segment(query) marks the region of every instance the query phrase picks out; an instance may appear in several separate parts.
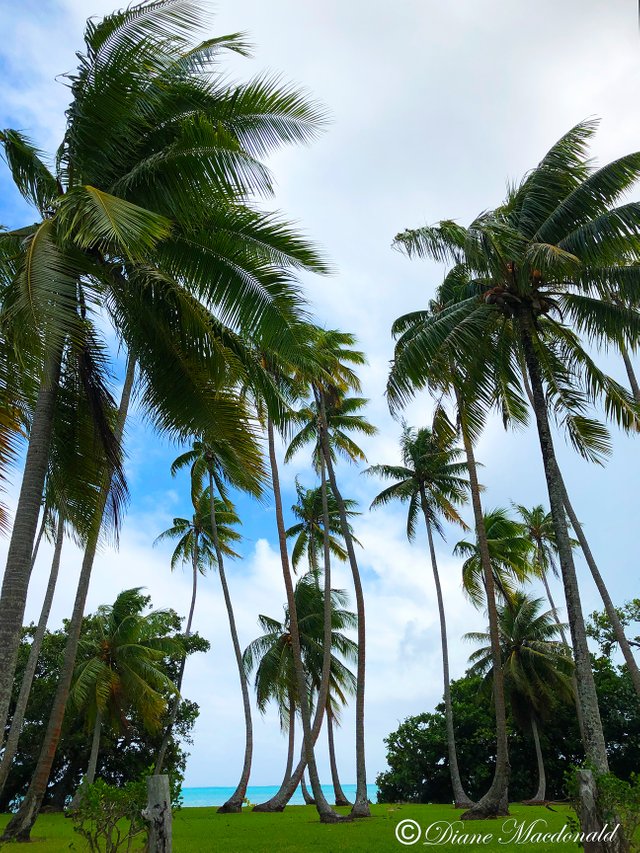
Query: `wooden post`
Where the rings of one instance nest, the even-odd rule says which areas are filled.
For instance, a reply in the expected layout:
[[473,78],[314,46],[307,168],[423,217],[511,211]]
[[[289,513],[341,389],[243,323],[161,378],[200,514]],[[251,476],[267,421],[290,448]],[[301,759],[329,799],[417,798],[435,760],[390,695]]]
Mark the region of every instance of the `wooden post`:
[[149,853],[172,853],[172,817],[169,779],[168,775],[152,775],[147,778],[147,806],[142,813],[143,818],[149,822],[149,833],[148,848]]

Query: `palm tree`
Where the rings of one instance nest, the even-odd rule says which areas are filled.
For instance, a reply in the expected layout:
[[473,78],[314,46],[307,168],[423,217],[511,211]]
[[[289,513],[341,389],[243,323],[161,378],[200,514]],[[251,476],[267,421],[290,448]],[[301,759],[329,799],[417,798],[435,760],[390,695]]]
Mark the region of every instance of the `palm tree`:
[[257,497],[261,496],[264,473],[260,452],[253,438],[250,425],[244,421],[242,433],[232,444],[217,435],[212,439],[195,441],[191,450],[184,453],[175,460],[171,469],[173,474],[186,467],[191,469],[192,490],[201,488],[203,479],[208,479],[210,541],[214,552],[228,618],[231,636],[241,687],[245,725],[245,749],[243,767],[239,783],[230,798],[217,811],[221,813],[239,812],[242,808],[250,775],[253,746],[253,734],[249,693],[244,667],[233,607],[226,576],[215,502],[216,489],[222,502],[228,502],[225,482],[229,482]]
[[[586,158],[586,146],[595,129],[594,122],[583,122],[567,133],[509,194],[503,206],[480,215],[468,229],[449,221],[400,234],[395,240],[409,253],[452,262],[467,271],[467,283],[437,316],[428,319],[412,334],[411,359],[415,366],[454,357],[466,366],[484,364],[486,391],[493,382],[493,400],[499,399],[505,414],[510,403],[522,408],[522,380],[528,383],[538,432],[564,586],[575,659],[578,693],[584,716],[584,739],[587,758],[599,772],[607,772],[608,763],[587,644],[578,586],[565,513],[569,501],[556,458],[549,417],[552,410],[578,450],[589,459],[599,458],[609,449],[605,427],[587,415],[589,402],[603,398],[607,413],[626,429],[635,428],[639,411],[632,396],[599,368],[580,342],[580,332],[593,344],[614,344],[622,337],[631,344],[638,338],[639,320],[633,301],[640,269],[620,258],[636,260],[640,251],[640,203],[613,206],[640,175],[640,154],[632,154],[595,171]],[[625,654],[630,670],[637,669],[628,645]],[[611,291],[621,298],[618,304],[610,299]]]
[[[285,605],[284,621],[261,615],[258,621],[264,633],[249,644],[243,655],[247,675],[255,669],[255,685],[258,708],[263,714],[270,700],[278,706],[282,728],[289,733],[289,741],[285,780],[290,778],[293,761],[295,716],[300,707],[300,703],[292,651],[290,611]],[[326,711],[331,766],[337,805],[348,805],[339,783],[333,743],[332,721],[338,719],[340,705],[345,704],[347,695],[354,692],[355,678],[344,662],[353,661],[357,656],[357,645],[342,632],[356,627],[357,621],[356,615],[346,609],[347,597],[343,590],[331,589],[332,613],[330,688]],[[302,653],[308,691],[317,695],[321,689],[324,652],[324,590],[318,586],[315,572],[310,572],[301,577],[296,585],[295,592]]]
[[239,35],[212,39],[195,46],[189,43],[202,21],[202,10],[197,1],[186,6],[179,0],[155,0],[88,23],[78,71],[70,76],[72,100],[54,174],[28,139],[16,131],[3,131],[0,141],[15,184],[41,218],[34,226],[0,235],[0,277],[13,285],[3,308],[17,334],[27,328],[39,359],[40,390],[34,409],[22,485],[0,601],[0,724],[5,721],[30,571],[30,563],[45,475],[62,354],[67,341],[81,336],[88,309],[102,305],[139,368],[145,389],[144,400],[164,429],[200,433],[211,420],[210,377],[219,374],[227,358],[210,321],[211,310],[219,321],[254,336],[265,346],[286,347],[301,305],[294,269],[326,269],[320,257],[287,223],[248,205],[252,196],[272,193],[271,177],[259,158],[282,144],[310,140],[323,124],[322,112],[296,91],[267,76],[242,85],[228,85],[216,70],[215,60],[221,49],[248,52]]
[[[338,487],[334,466],[337,453],[351,461],[367,459],[362,451],[348,435],[351,430],[364,435],[375,435],[376,429],[359,413],[367,401],[361,398],[346,396],[349,390],[359,391],[359,381],[351,366],[365,363],[364,354],[352,348],[356,340],[352,335],[334,330],[318,330],[314,342],[323,370],[310,378],[313,402],[298,413],[298,420],[304,425],[291,442],[285,459],[310,442],[314,444],[313,457],[323,479],[325,467],[332,492],[337,501],[345,544],[353,579],[358,619],[358,650],[356,708],[356,772],[357,788],[355,801],[351,813],[352,818],[370,816],[366,779],[364,715],[366,647],[365,603],[360,574],[344,501]],[[326,548],[325,563],[329,559]]]
[[[544,802],[546,790],[546,778],[538,728],[540,721],[548,719],[556,703],[571,701],[573,696],[572,678],[573,666],[570,649],[564,642],[558,641],[559,628],[553,611],[541,612],[542,600],[531,598],[519,590],[510,602],[502,604],[499,612],[505,686],[515,719],[524,727],[530,727],[535,747],[538,771],[538,786],[531,802]],[[493,680],[493,661],[490,646],[485,645],[470,655],[471,673],[485,676],[486,684],[490,686]],[[489,639],[488,634],[472,632],[465,635],[465,639],[486,644]]]
[[[206,490],[198,495],[191,493],[195,511],[190,519],[179,517],[174,518],[172,526],[158,536],[153,544],[169,540],[178,540],[172,555],[170,564],[172,572],[179,563],[191,565],[192,575],[192,593],[184,633],[185,640],[191,636],[193,619],[195,608],[199,575],[204,575],[207,569],[216,564],[217,558],[212,543],[210,523],[210,493]],[[239,519],[232,506],[227,502],[216,499],[216,515],[218,523],[218,535],[221,549],[227,556],[236,557],[240,556],[232,549],[231,544],[239,541],[242,536],[233,528],[239,524]],[[156,775],[161,773],[179,707],[179,695],[182,687],[186,658],[182,658],[176,683],[178,694],[174,701],[165,732],[156,760],[154,771]]]
[[467,808],[473,804],[466,794],[460,776],[456,750],[450,684],[448,645],[445,610],[433,538],[433,530],[444,536],[440,518],[466,527],[456,507],[468,498],[468,481],[464,477],[467,466],[458,460],[463,452],[455,443],[455,434],[450,430],[442,430],[442,419],[436,415],[433,427],[416,430],[404,425],[401,440],[402,465],[374,465],[365,472],[393,482],[374,499],[370,508],[385,506],[395,499],[408,504],[407,535],[410,542],[415,538],[417,520],[421,511],[425,524],[439,612],[443,669],[445,713],[450,774],[456,807]]
[[[503,603],[513,601],[517,592],[517,586],[527,582],[533,574],[537,574],[537,565],[532,562],[532,545],[524,525],[510,517],[506,509],[498,508],[484,514],[484,522],[495,587]],[[462,583],[464,592],[478,609],[486,604],[486,596],[484,579],[478,543],[462,540],[455,545],[454,555],[466,558],[462,567]]]
[[[167,694],[177,693],[178,689],[165,673],[162,664],[166,657],[184,656],[184,649],[178,641],[166,635],[166,611],[155,611],[142,615],[150,600],[139,587],[120,592],[113,605],[100,607],[91,621],[88,634],[79,642],[80,661],[76,668],[70,699],[77,709],[84,710],[93,732],[88,768],[82,784],[94,784],[102,728],[105,723],[117,731],[127,727],[127,716],[132,710],[138,714],[143,726],[149,731],[154,732],[160,729],[167,705]],[[83,788],[79,788],[71,807],[78,806]]]
[[[520,518],[534,549],[534,561],[544,586],[545,592],[552,611],[555,615],[556,622],[564,644],[569,646],[563,625],[560,621],[557,608],[553,599],[548,580],[549,572],[555,577],[559,577],[559,571],[556,563],[557,549],[555,538],[555,531],[551,514],[540,504],[534,506],[530,509],[520,504],[513,504]],[[572,546],[579,544],[573,540]]]
[[[324,532],[322,488],[305,489],[296,478],[297,502],[291,508],[293,515],[300,520],[285,531],[287,538],[295,538],[292,555],[293,570],[297,569],[306,552],[309,568],[315,574],[319,575],[318,553],[324,546]],[[347,553],[341,541],[342,529],[337,502],[330,489],[327,489],[327,494],[329,521],[329,546],[332,554],[342,561],[347,560]],[[357,504],[354,500],[344,499],[348,517],[352,517],[358,514],[355,510]]]
[[[456,422],[465,452],[475,529],[486,599],[492,650],[496,675],[493,694],[496,725],[496,761],[493,780],[487,793],[470,809],[463,814],[464,819],[479,819],[508,815],[508,787],[510,771],[507,735],[506,707],[503,684],[496,595],[493,570],[481,498],[481,489],[478,479],[474,447],[485,424],[485,413],[481,403],[483,398],[482,371],[471,374],[467,369],[465,373],[451,356],[444,362],[434,362],[427,371],[424,365],[413,361],[413,338],[415,333],[428,318],[442,310],[442,303],[433,299],[428,310],[397,319],[392,328],[394,335],[399,335],[387,387],[390,409],[394,412],[403,406],[419,388],[429,387],[441,402],[445,395],[453,396],[456,408]],[[441,288],[444,292],[458,277],[454,269],[447,277]]]

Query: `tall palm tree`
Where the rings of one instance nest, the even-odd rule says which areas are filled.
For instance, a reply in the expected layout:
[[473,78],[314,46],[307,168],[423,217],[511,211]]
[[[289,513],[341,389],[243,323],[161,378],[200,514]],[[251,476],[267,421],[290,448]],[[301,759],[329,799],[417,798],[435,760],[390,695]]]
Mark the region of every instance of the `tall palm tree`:
[[[184,630],[185,640],[191,636],[196,602],[199,575],[205,574],[206,570],[216,564],[217,558],[212,543],[210,523],[210,493],[206,490],[198,495],[191,493],[195,511],[190,519],[179,517],[174,518],[172,526],[163,532],[156,538],[155,543],[178,539],[171,558],[171,571],[179,564],[190,564],[192,572],[192,589],[189,609]],[[216,504],[216,515],[218,523],[218,535],[221,549],[227,556],[234,557],[240,556],[232,549],[232,544],[242,539],[240,533],[234,529],[239,523],[239,519],[230,503],[217,499]],[[166,752],[169,745],[173,728],[179,708],[179,695],[182,687],[186,658],[183,657],[179,668],[176,686],[178,693],[174,700],[164,736],[156,760],[154,773],[159,775],[162,771]]]
[[[530,389],[555,531],[575,658],[577,687],[584,718],[584,742],[587,759],[601,772],[607,772],[608,763],[587,644],[579,591],[565,513],[568,499],[555,454],[549,411],[553,411],[576,447],[588,459],[600,458],[609,448],[605,427],[587,415],[589,402],[602,398],[608,415],[626,429],[635,428],[639,411],[630,393],[600,369],[581,343],[580,333],[592,344],[614,344],[621,337],[632,343],[637,339],[640,325],[634,301],[640,269],[632,263],[620,263],[620,257],[635,261],[640,253],[640,203],[615,204],[640,176],[640,154],[631,154],[595,171],[587,158],[587,144],[595,129],[594,122],[582,122],[563,136],[517,186],[511,188],[503,205],[476,218],[468,229],[449,221],[397,235],[397,244],[409,252],[466,268],[468,282],[437,316],[426,320],[412,335],[411,360],[425,364],[453,357],[466,365],[484,363],[487,387],[494,382],[494,398],[522,407],[522,379],[526,378]],[[638,669],[627,647],[629,670]],[[611,291],[621,298],[620,304],[610,301]]]
[[461,780],[457,758],[451,697],[446,616],[433,537],[434,530],[444,537],[440,518],[467,528],[456,507],[468,498],[468,481],[464,476],[467,466],[459,460],[464,451],[455,445],[455,433],[438,425],[444,422],[437,415],[432,429],[426,427],[416,430],[404,424],[401,440],[402,465],[374,465],[365,472],[393,482],[374,499],[371,508],[384,506],[395,500],[408,504],[407,523],[407,534],[409,541],[414,541],[418,517],[421,512],[425,525],[439,613],[443,672],[445,713],[450,774],[456,807],[467,808],[473,804],[466,794]]
[[[540,504],[534,506],[530,509],[520,504],[514,504],[515,509],[520,517],[522,523],[525,527],[534,549],[534,560],[539,572],[551,610],[554,614],[563,643],[569,646],[563,624],[560,620],[556,606],[549,586],[548,574],[559,577],[559,571],[556,563],[557,549],[555,538],[555,531],[551,514]],[[579,543],[572,541],[574,546]]]
[[[306,553],[308,564],[311,571],[319,575],[321,571],[317,556],[324,546],[324,530],[322,490],[319,486],[314,489],[305,489],[296,478],[297,501],[290,509],[299,522],[286,529],[287,538],[295,538],[292,554],[292,563],[295,571]],[[337,501],[328,488],[327,494],[329,521],[329,545],[332,554],[342,561],[347,560],[347,553],[342,543],[342,530]],[[348,518],[358,514],[355,509],[357,502],[349,499],[344,500]]]
[[253,746],[253,734],[249,690],[242,660],[242,654],[233,607],[225,570],[222,546],[217,516],[215,494],[217,490],[222,503],[228,501],[226,483],[230,483],[258,497],[262,494],[262,482],[265,476],[260,451],[253,438],[250,424],[245,421],[243,433],[232,445],[217,435],[211,438],[194,442],[192,449],[179,456],[172,465],[172,475],[188,466],[191,471],[192,489],[201,488],[203,479],[208,480],[209,510],[209,532],[211,545],[215,554],[218,573],[220,579],[240,682],[245,722],[245,748],[243,765],[240,780],[235,790],[226,802],[217,811],[221,813],[238,812],[242,810],[250,775]]
[[[540,722],[549,719],[557,702],[570,702],[573,697],[572,675],[573,667],[570,650],[566,644],[558,640],[559,628],[553,611],[541,612],[542,600],[532,598],[517,590],[512,600],[502,604],[499,612],[505,686],[515,719],[523,726],[531,729],[535,747],[538,771],[538,786],[531,802],[545,801],[546,779],[538,728]],[[486,684],[492,685],[494,671],[490,646],[485,645],[470,655],[471,672],[485,676]],[[465,639],[486,644],[490,638],[487,633],[472,632],[465,635]]]
[[34,409],[22,485],[0,601],[0,723],[4,724],[30,572],[30,562],[44,480],[63,349],[68,340],[81,336],[88,310],[102,306],[139,368],[146,386],[145,400],[160,425],[194,434],[211,421],[210,379],[224,365],[225,357],[211,328],[210,311],[222,322],[255,336],[264,346],[285,347],[302,306],[294,270],[327,268],[317,254],[287,223],[250,206],[252,196],[272,193],[271,177],[259,158],[282,144],[311,140],[323,125],[323,113],[298,92],[267,76],[241,85],[228,85],[216,67],[216,58],[222,48],[247,53],[243,38],[232,36],[191,43],[203,18],[201,5],[180,0],[154,0],[86,24],[85,47],[76,73],[70,76],[72,97],[54,174],[29,140],[16,131],[3,131],[0,139],[15,185],[40,214],[36,225],[0,235],[0,277],[13,283],[3,307],[8,323],[28,330],[39,359],[40,388]]
[[471,819],[503,816],[508,814],[508,789],[510,770],[507,735],[507,723],[499,637],[497,601],[493,570],[483,510],[474,449],[486,421],[483,404],[482,370],[473,374],[467,369],[463,371],[454,358],[449,356],[444,362],[433,363],[428,370],[413,361],[413,336],[427,319],[442,310],[443,295],[453,283],[457,283],[458,275],[455,269],[446,277],[440,290],[439,298],[430,302],[428,310],[397,319],[392,328],[393,334],[399,336],[387,386],[387,394],[392,413],[401,408],[418,389],[428,387],[440,403],[445,395],[452,396],[455,404],[455,422],[465,451],[477,544],[485,591],[493,657],[496,674],[493,693],[496,727],[496,761],[493,779],[489,789],[477,803],[463,814],[462,818]]
[[[167,705],[167,695],[177,693],[177,688],[171,681],[162,667],[164,658],[184,656],[184,650],[179,641],[166,634],[166,611],[143,612],[150,600],[139,587],[120,592],[113,605],[100,606],[91,622],[89,631],[80,642],[79,651],[80,661],[76,668],[70,699],[77,709],[85,712],[93,733],[87,772],[82,783],[89,785],[94,783],[102,728],[105,724],[117,730],[126,729],[128,713],[135,711],[146,729],[154,733],[160,729]],[[78,806],[82,794],[81,787],[72,804]]]
[[356,708],[356,797],[351,813],[353,817],[370,816],[366,779],[364,709],[366,662],[366,642],[365,605],[360,574],[344,502],[338,486],[334,465],[338,453],[351,461],[366,459],[364,453],[347,434],[352,431],[365,435],[372,435],[377,431],[360,413],[366,401],[362,398],[348,397],[347,392],[360,390],[359,381],[351,365],[364,364],[364,355],[353,348],[355,340],[352,335],[334,330],[317,329],[314,343],[323,371],[310,378],[313,402],[297,414],[303,426],[291,442],[287,454],[288,458],[298,449],[309,443],[314,443],[313,455],[322,477],[325,467],[330,485],[338,505],[344,539],[353,579],[358,619],[358,650]]
[[[260,615],[259,624],[264,633],[249,644],[242,657],[248,674],[255,669],[255,687],[259,711],[264,712],[269,702],[274,700],[279,710],[282,728],[290,734],[285,779],[290,776],[293,761],[295,716],[300,707],[292,650],[290,609],[286,606],[283,621]],[[357,619],[355,614],[345,609],[348,601],[345,591],[332,589],[332,614],[330,688],[326,711],[331,765],[337,805],[348,804],[340,788],[334,751],[332,722],[339,718],[339,706],[346,703],[346,697],[354,691],[355,679],[345,662],[354,661],[357,656],[357,645],[342,632],[356,627]],[[301,644],[308,691],[317,695],[321,689],[324,651],[324,590],[318,586],[315,572],[310,572],[301,577],[296,585],[295,592]]]
[[[532,545],[524,525],[510,517],[507,510],[502,507],[485,513],[484,521],[495,587],[503,603],[515,600],[518,586],[528,581],[537,571],[537,567],[532,560]],[[477,608],[486,606],[486,592],[478,542],[462,540],[455,545],[454,554],[466,558],[462,567],[462,585],[465,593]]]

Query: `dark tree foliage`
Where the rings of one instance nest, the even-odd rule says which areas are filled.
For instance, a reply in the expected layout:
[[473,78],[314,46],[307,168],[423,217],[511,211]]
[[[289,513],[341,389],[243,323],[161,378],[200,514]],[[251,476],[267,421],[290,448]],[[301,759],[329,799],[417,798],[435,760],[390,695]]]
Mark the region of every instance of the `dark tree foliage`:
[[[17,754],[0,800],[0,812],[7,811],[26,793],[39,753],[55,690],[64,652],[67,624],[61,630],[46,632],[34,680]],[[135,713],[127,713],[122,732],[103,729],[96,776],[109,784],[120,785],[140,779],[152,767],[164,731],[153,734],[146,731]],[[62,734],[44,804],[44,810],[61,810],[69,797],[73,795],[87,767],[91,737],[84,716],[69,704],[65,717]],[[200,709],[196,703],[184,699],[180,705],[164,767],[171,777],[174,800],[178,795],[188,755],[183,746],[192,743],[191,734]],[[23,630],[8,723],[10,724],[35,628],[31,625]],[[208,642],[195,633],[187,639],[181,638],[188,655],[209,649]],[[182,619],[173,611],[166,611],[167,630],[179,636]],[[179,661],[166,658],[164,665],[172,681],[177,680]],[[83,634],[90,630],[92,616],[84,619]]]
[[[376,781],[379,788],[378,801],[383,802],[451,803],[452,797],[447,755],[444,704],[440,703],[433,712],[407,718],[399,727],[386,738],[388,770],[379,774]],[[480,689],[481,678],[467,675],[451,683],[456,742],[461,773],[469,795],[476,799],[485,792],[493,776],[495,761],[495,733],[490,696]],[[618,667],[606,657],[593,657],[592,661],[611,771],[626,781],[640,766],[640,704],[625,666]],[[583,761],[575,709],[572,705],[559,705],[553,709],[550,722],[540,733],[547,777],[547,795],[549,799],[565,799],[564,778],[570,767]],[[531,798],[537,786],[536,763],[533,743],[530,736],[517,727],[510,714],[508,719],[511,774],[509,797],[512,802]]]

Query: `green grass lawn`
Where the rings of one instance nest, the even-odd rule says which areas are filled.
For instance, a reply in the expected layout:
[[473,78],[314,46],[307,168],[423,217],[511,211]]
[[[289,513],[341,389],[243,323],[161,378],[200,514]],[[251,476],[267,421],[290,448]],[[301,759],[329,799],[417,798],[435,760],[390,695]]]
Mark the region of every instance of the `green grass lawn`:
[[[399,822],[408,819],[417,821],[423,832],[436,821],[454,822],[460,813],[448,806],[432,805],[373,805],[372,810],[373,818],[340,825],[320,825],[314,807],[290,806],[282,814],[254,814],[247,810],[239,815],[218,815],[214,808],[184,808],[174,815],[174,853],[287,853],[361,853],[376,853],[380,851],[425,850],[424,836],[413,846],[403,845],[396,839],[395,829]],[[503,828],[503,820],[466,823],[455,827],[459,832],[493,834],[493,839],[487,844],[474,843],[460,839],[458,843],[431,844],[428,849],[501,851],[516,849],[548,853],[578,849],[574,842],[555,843],[536,842],[506,843],[512,830]],[[85,849],[83,840],[73,832],[71,821],[59,815],[43,815],[38,819],[32,834],[33,843],[28,848],[36,853],[56,853],[70,849],[78,851]],[[554,811],[545,808],[514,805],[511,809],[512,820],[528,825],[539,819],[547,822],[536,827],[541,832],[557,832],[564,826],[571,811],[565,806],[554,806]],[[25,850],[24,845],[8,844],[2,847],[2,852]],[[9,816],[1,815],[0,828],[6,824]],[[431,839],[435,839],[436,827],[431,827]]]

